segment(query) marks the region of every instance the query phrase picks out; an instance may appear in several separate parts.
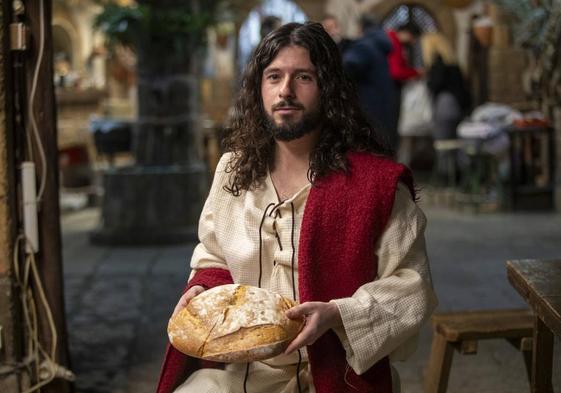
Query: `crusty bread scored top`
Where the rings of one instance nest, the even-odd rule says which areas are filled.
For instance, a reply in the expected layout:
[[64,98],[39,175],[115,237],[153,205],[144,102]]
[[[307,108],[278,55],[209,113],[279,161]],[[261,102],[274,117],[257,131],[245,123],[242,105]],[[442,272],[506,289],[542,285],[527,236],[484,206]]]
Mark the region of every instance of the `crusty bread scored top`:
[[304,320],[290,320],[284,313],[296,303],[278,294],[256,287],[237,284],[227,284],[207,290],[192,299],[187,306],[170,319],[168,326],[168,334],[171,344],[180,351],[190,356],[221,362],[247,362],[266,359],[279,355],[296,336],[303,326]]

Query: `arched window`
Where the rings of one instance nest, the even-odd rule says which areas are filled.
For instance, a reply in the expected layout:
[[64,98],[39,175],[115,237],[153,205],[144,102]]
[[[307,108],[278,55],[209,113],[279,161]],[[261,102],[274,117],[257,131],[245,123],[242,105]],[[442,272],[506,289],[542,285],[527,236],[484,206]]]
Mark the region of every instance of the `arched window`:
[[400,25],[410,22],[413,22],[419,26],[423,32],[429,32],[438,31],[439,29],[437,22],[426,8],[420,5],[403,4],[396,7],[387,14],[383,21],[384,28],[395,28]]
[[[415,23],[420,28],[422,33],[429,32],[434,32],[439,30],[438,23],[428,10],[423,6],[416,4],[401,4],[391,10],[382,21],[383,29],[394,29],[401,25],[411,22]],[[422,67],[423,65],[421,47],[418,41],[412,49],[410,56],[412,65],[416,67]]]

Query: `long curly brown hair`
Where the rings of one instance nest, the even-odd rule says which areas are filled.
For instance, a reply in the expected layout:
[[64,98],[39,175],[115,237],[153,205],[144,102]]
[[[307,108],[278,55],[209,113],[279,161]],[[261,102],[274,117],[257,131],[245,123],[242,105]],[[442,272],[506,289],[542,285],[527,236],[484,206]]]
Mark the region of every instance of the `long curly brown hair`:
[[359,107],[354,85],[345,75],[338,47],[319,23],[291,23],[284,25],[267,35],[256,48],[245,70],[240,93],[224,135],[223,144],[225,151],[234,153],[225,170],[231,174],[229,184],[224,189],[236,196],[243,190],[249,190],[260,184],[265,177],[274,154],[275,141],[272,134],[267,128],[266,113],[264,109],[261,94],[261,84],[263,71],[271,63],[282,48],[291,45],[300,46],[308,50],[312,62],[316,68],[320,93],[320,109],[323,119],[318,143],[311,154],[308,176],[311,182],[331,172],[340,170],[347,171],[348,167],[346,153],[350,151],[372,152],[376,154],[389,156],[392,152],[383,144]]

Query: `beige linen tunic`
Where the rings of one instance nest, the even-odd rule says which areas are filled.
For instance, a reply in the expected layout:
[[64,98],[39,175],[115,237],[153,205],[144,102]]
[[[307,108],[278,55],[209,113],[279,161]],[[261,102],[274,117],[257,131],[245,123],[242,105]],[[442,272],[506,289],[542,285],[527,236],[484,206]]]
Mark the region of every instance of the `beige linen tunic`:
[[[345,350],[347,363],[357,374],[361,374],[389,353],[392,360],[401,360],[414,350],[416,334],[421,323],[426,320],[437,303],[432,288],[424,238],[426,219],[419,207],[412,201],[410,193],[404,185],[399,184],[390,220],[376,247],[378,258],[378,279],[360,287],[352,297],[332,300],[339,308],[344,326],[335,330]],[[192,276],[197,270],[212,267],[229,269],[235,283],[264,287],[289,298],[298,297],[298,249],[300,230],[305,205],[311,185],[307,185],[286,201],[279,201],[269,173],[261,186],[236,198],[222,188],[228,183],[229,175],[224,170],[229,154],[221,158],[199,222],[199,243],[195,249],[191,260]],[[271,359],[251,364],[247,385],[247,392],[298,392],[296,384],[296,367],[299,355],[295,352],[289,356],[281,355]],[[176,392],[228,392],[243,392],[246,364],[226,365],[226,370],[203,369],[193,373]],[[300,382],[304,392],[314,392],[308,368],[306,350],[301,348]],[[399,392],[397,374],[392,370],[395,385],[394,392]]]

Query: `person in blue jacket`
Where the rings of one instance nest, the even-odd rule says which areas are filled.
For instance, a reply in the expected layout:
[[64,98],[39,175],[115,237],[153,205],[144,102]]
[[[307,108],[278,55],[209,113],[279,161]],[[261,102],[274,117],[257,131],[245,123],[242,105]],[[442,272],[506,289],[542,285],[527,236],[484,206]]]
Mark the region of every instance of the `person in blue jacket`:
[[363,17],[360,22],[363,34],[344,54],[343,63],[348,76],[355,81],[361,107],[374,127],[378,128],[378,132],[392,150],[396,151],[398,140],[397,129],[392,129],[394,112],[393,107],[395,92],[395,88],[390,74],[387,57],[388,53],[392,50],[392,45],[385,31],[370,17]]

